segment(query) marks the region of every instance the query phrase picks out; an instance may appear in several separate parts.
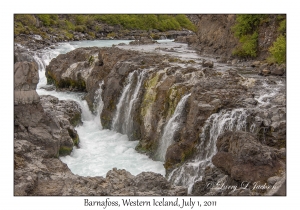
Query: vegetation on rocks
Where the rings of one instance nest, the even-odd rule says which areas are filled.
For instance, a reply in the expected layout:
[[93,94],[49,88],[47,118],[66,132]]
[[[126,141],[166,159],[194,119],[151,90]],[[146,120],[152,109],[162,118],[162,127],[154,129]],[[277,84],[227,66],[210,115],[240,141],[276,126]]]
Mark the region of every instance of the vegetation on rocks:
[[132,14],[127,15],[125,14],[109,14],[105,15],[96,15],[90,16],[96,20],[102,21],[108,24],[113,25],[120,25],[127,29],[139,29],[146,30],[157,29],[161,31],[174,30],[180,30],[184,28],[190,30],[195,31],[195,27],[185,15],[167,15],[159,14],[161,15],[149,14],[144,15],[142,14],[138,15]]
[[51,34],[53,35],[61,41],[66,40],[72,40],[74,37],[72,32],[80,32],[90,34],[91,38],[95,38],[95,33],[102,32],[109,33],[108,39],[116,36],[110,31],[103,28],[108,26],[106,25],[121,27],[118,31],[135,30],[158,30],[162,32],[170,30],[178,30],[187,29],[193,31],[197,30],[191,21],[183,14],[177,15],[169,15],[161,14],[157,15],[153,14],[142,15],[142,14],[137,15],[133,14],[109,14],[95,15],[91,14],[87,15],[80,15],[70,14],[66,15],[48,14],[16,14],[14,17],[14,35],[17,36],[21,34],[36,34],[48,39],[49,39]]
[[269,50],[271,54],[271,56],[267,59],[272,62],[271,63],[275,62],[281,64],[286,62],[286,19],[283,19],[279,24],[278,31],[280,34],[280,35],[273,44],[271,48]]
[[271,54],[271,58],[270,56],[269,61],[279,63],[279,64],[287,62],[286,61],[286,37],[284,35],[280,35],[273,44],[273,45],[269,50]]
[[64,146],[61,146],[59,150],[59,154],[60,156],[64,156],[68,155],[72,152],[72,148]]
[[265,17],[266,16],[262,15],[240,14],[242,15],[237,15],[236,22],[236,24],[231,28],[234,32],[235,37],[239,38],[240,45],[233,51],[233,54],[236,55],[243,57],[256,57],[257,53],[258,34],[257,31],[260,23]]
[[[236,55],[240,57],[257,57],[258,51],[258,40],[259,36],[258,32],[261,25],[270,21],[269,15],[256,14],[241,14],[236,16],[236,24],[232,28],[235,37],[239,39],[239,44],[233,51],[233,55]],[[277,23],[276,25],[278,34],[276,41],[274,41],[272,45],[269,49],[270,55],[267,59],[269,63],[278,63],[280,64],[286,62],[286,18],[282,15],[277,15]]]

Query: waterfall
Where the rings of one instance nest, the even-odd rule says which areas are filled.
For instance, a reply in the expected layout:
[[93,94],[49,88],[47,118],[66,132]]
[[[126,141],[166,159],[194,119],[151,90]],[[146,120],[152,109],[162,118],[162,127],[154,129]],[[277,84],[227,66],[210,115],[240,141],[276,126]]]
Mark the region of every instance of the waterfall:
[[140,90],[143,80],[144,82],[145,70],[140,73],[136,70],[132,72],[131,72],[128,77],[127,79],[127,83],[123,90],[122,94],[117,105],[117,110],[113,119],[112,125],[112,129],[119,132],[123,134],[127,134],[128,136],[132,135],[133,131],[133,113],[132,113],[134,105],[138,98],[138,94]]
[[99,88],[95,93],[93,107],[94,110],[96,115],[95,120],[94,118],[95,123],[97,123],[101,129],[103,128],[101,123],[100,116],[102,112],[104,105],[104,103],[101,96],[102,94],[102,85],[104,85],[104,81],[103,81],[99,83]]
[[[126,43],[130,41],[110,40],[102,40],[98,41],[86,41],[67,43],[60,43],[53,49],[45,49],[38,51],[32,53],[34,59],[38,64],[40,80],[37,86],[37,91],[39,95],[51,95],[56,97],[60,100],[69,100],[76,101],[80,106],[82,112],[81,119],[83,123],[75,128],[79,136],[80,142],[80,148],[74,148],[71,154],[64,157],[60,157],[60,160],[67,164],[71,171],[75,174],[83,176],[105,176],[108,171],[115,167],[119,169],[125,169],[134,175],[138,174],[145,171],[151,171],[165,175],[165,170],[163,166],[163,162],[158,161],[154,161],[147,156],[143,154],[138,153],[135,149],[138,143],[137,141],[129,141],[128,136],[114,131],[102,128],[100,117],[103,107],[103,102],[101,97],[102,93],[102,88],[103,82],[100,82],[97,90],[95,93],[93,107],[94,113],[91,112],[87,103],[84,99],[85,93],[63,91],[59,91],[44,89],[46,85],[45,69],[52,59],[61,54],[66,53],[78,47],[86,47],[97,46],[101,47],[108,46],[122,42]],[[134,113],[135,102],[138,97],[140,88],[143,82],[145,73],[136,71],[135,73],[132,73],[132,79],[128,78],[128,83],[133,83],[127,101],[129,101],[128,106],[124,108],[130,111],[125,119],[130,119],[130,113]]]
[[194,183],[201,180],[204,173],[206,167],[212,165],[211,160],[216,153],[217,152],[216,143],[218,136],[226,131],[235,131],[240,130],[247,131],[255,125],[247,126],[247,119],[249,115],[248,111],[242,108],[231,110],[223,110],[219,113],[213,114],[206,120],[205,124],[202,129],[202,132],[200,136],[200,143],[197,148],[196,156],[186,163],[178,168],[175,169],[169,174],[168,179],[170,181],[174,184],[188,187],[188,193],[191,193]]
[[165,161],[165,157],[168,147],[174,142],[173,137],[180,127],[181,122],[182,118],[182,114],[187,100],[191,94],[188,94],[181,98],[181,99],[177,105],[173,115],[172,116],[164,128],[164,130],[163,134],[159,143],[159,146],[157,152],[157,156],[161,161]]

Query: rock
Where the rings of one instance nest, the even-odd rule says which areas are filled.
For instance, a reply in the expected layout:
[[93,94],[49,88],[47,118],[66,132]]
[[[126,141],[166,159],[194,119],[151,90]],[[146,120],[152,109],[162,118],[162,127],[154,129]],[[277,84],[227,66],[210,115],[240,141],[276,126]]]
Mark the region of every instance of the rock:
[[257,100],[256,100],[253,98],[248,98],[243,101],[248,104],[255,105],[257,104]]
[[214,61],[204,60],[202,62],[202,66],[205,67],[213,68],[214,63],[212,62]]
[[238,60],[237,59],[233,59],[231,63],[232,65],[236,65],[238,62]]
[[16,62],[14,66],[14,90],[23,91],[35,90],[38,82],[39,81],[38,72],[38,67],[36,63],[34,62],[29,62],[25,61],[23,62]]
[[263,69],[261,73],[265,76],[269,75],[271,72],[269,69]]
[[103,64],[103,60],[101,52],[98,53],[98,58],[99,66],[102,66]]
[[56,97],[50,96],[41,96],[41,103],[45,112],[52,117],[56,119],[61,128],[60,137],[60,142],[59,155],[63,156],[65,155],[69,155],[72,150],[74,146],[79,146],[79,137],[74,127],[81,123],[81,110],[79,105],[74,101],[59,101]]
[[257,141],[253,135],[249,133],[243,132],[230,132],[226,132],[218,138],[217,144],[218,152],[212,159],[213,164],[218,167],[230,174],[232,178],[236,180],[245,181],[256,182],[261,180],[265,180],[270,177],[275,175],[282,167],[281,162],[277,158],[277,150],[266,146]]
[[273,75],[280,76],[284,75],[285,71],[285,68],[281,67],[277,67],[273,69],[272,69],[270,73]]
[[252,67],[256,67],[260,66],[260,61],[255,61],[253,62],[252,62],[250,66]]
[[151,39],[153,38],[145,37],[141,36],[139,40],[132,41],[128,44],[131,45],[144,45],[157,43],[158,42]]
[[39,79],[38,74],[38,68],[36,63],[34,62],[29,62],[25,61],[23,62],[16,62],[14,68],[14,103],[15,105],[22,104],[27,104],[38,103],[39,101],[39,97],[35,89],[36,89],[37,84]]
[[272,178],[271,176],[270,180],[271,179],[270,181],[274,182],[276,179],[276,181],[272,188],[269,190],[268,191],[265,195],[270,196],[286,196],[286,175],[284,174],[280,177]]
[[282,178],[281,177],[276,176],[268,178],[267,182],[269,182],[267,183],[273,186],[277,181],[278,181]]
[[[168,173],[191,158],[199,145],[199,136],[206,121],[211,115],[223,111],[243,107],[247,112],[246,131],[255,122],[254,129],[258,133],[256,137],[248,133],[242,133],[228,134],[219,139],[217,145],[219,152],[213,157],[213,162],[222,173],[214,171],[206,174],[197,186],[202,187],[210,181],[216,181],[225,177],[225,172],[233,183],[242,180],[267,179],[272,176],[276,175],[275,171],[281,169],[280,163],[285,161],[284,151],[277,150],[285,146],[285,111],[281,110],[284,105],[284,94],[276,96],[269,101],[275,106],[261,112],[254,97],[256,88],[260,88],[261,83],[254,81],[252,85],[243,85],[246,79],[239,75],[237,70],[230,70],[222,72],[206,68],[201,69],[192,67],[185,68],[172,65],[169,61],[175,58],[162,56],[153,53],[140,53],[121,49],[116,46],[112,48],[85,48],[79,49],[53,59],[47,69],[47,75],[49,82],[53,82],[59,89],[67,89],[88,91],[85,97],[92,111],[95,97],[103,80],[102,97],[104,104],[104,108],[100,118],[104,128],[111,128],[113,118],[116,112],[118,103],[126,86],[130,83],[126,98],[127,102],[120,110],[132,110],[130,122],[131,128],[126,130],[119,126],[119,132],[129,135],[130,140],[141,139],[136,149],[155,158],[158,145],[165,126],[172,117],[179,102],[184,95],[191,93],[180,116],[180,127],[174,136],[172,145],[167,148],[165,166]],[[101,177],[87,178],[76,176],[66,170],[66,166],[53,159],[59,155],[68,155],[75,144],[76,132],[73,127],[81,121],[72,122],[75,116],[79,113],[78,104],[65,101],[60,101],[54,97],[43,96],[36,105],[21,106],[17,103],[15,122],[16,131],[15,136],[16,141],[24,140],[33,145],[24,144],[24,153],[31,154],[36,147],[36,157],[42,157],[42,163],[38,162],[33,164],[44,167],[40,170],[33,167],[29,171],[38,171],[42,178],[38,177],[35,173],[28,173],[28,181],[23,170],[27,163],[26,157],[16,152],[16,165],[21,171],[17,171],[15,180],[19,179],[17,192],[33,195],[47,194],[54,195],[180,195],[186,195],[186,189],[173,186],[160,175],[152,173],[144,173],[134,177],[128,171],[115,169],[108,173],[106,178]],[[208,191],[204,189],[195,190],[195,194],[216,195],[252,195],[248,190],[235,192]],[[267,84],[276,85],[277,78],[270,76]],[[29,80],[22,85],[18,85],[27,91]],[[126,111],[120,111],[121,119],[125,119]],[[46,177],[51,171],[57,179]],[[23,147],[19,142],[16,151]],[[91,57],[95,59],[92,63],[88,61]],[[59,171],[67,176],[62,177]],[[206,146],[211,142],[203,142]]]

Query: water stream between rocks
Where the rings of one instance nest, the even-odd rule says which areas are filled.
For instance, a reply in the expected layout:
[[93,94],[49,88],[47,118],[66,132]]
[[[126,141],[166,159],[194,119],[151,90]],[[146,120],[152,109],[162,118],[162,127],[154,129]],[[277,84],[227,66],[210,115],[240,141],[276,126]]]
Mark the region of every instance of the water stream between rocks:
[[[165,169],[163,165],[164,156],[169,145],[172,144],[174,133],[180,125],[180,115],[186,101],[190,94],[184,95],[178,104],[173,115],[165,125],[157,155],[161,161],[155,161],[143,154],[138,153],[135,149],[139,141],[129,141],[128,135],[132,134],[133,121],[131,114],[142,83],[144,79],[143,72],[138,74],[135,70],[129,74],[125,85],[117,106],[117,110],[113,119],[112,126],[113,130],[103,129],[100,120],[100,114],[102,110],[103,104],[101,97],[101,82],[94,101],[97,111],[93,114],[89,109],[86,101],[82,100],[83,96],[81,93],[48,91],[43,88],[47,87],[45,73],[45,68],[53,58],[62,53],[66,53],[79,47],[108,47],[122,42],[128,44],[130,41],[114,40],[104,40],[102,41],[84,41],[59,44],[55,49],[45,49],[39,52],[36,52],[34,57],[39,66],[39,71],[40,81],[37,88],[38,95],[51,95],[56,97],[60,100],[73,100],[80,104],[82,111],[82,122],[84,123],[76,128],[80,139],[80,148],[74,148],[73,152],[68,156],[59,158],[66,163],[73,173],[84,176],[105,176],[107,172],[113,168],[125,169],[134,175],[136,175],[144,171],[151,171],[165,175]],[[255,124],[251,125],[246,125],[247,118],[252,109],[238,108],[237,109],[223,110],[210,116],[207,120],[202,129],[202,135],[198,137],[201,141],[197,148],[197,154],[187,162],[181,166],[175,169],[168,174],[168,178],[173,184],[187,186],[190,193],[195,182],[201,180],[205,167],[211,165],[211,158],[216,152],[216,143],[217,137],[225,131],[230,130],[242,130],[250,132],[255,130]],[[162,41],[160,45],[132,46],[127,45],[118,47],[126,49],[138,50],[144,52],[154,52],[176,56],[180,56],[180,59],[187,60],[193,60],[193,66],[201,65],[201,59],[197,53],[187,48],[187,45],[168,41]],[[284,80],[282,81],[275,81],[274,85],[265,83],[262,84],[263,89],[257,89],[255,93],[255,98],[258,103],[257,109],[267,110],[271,107],[269,103],[270,99],[275,97],[278,91],[285,92]],[[225,64],[216,63],[215,70],[225,71],[231,67]],[[244,75],[246,78],[250,75]]]

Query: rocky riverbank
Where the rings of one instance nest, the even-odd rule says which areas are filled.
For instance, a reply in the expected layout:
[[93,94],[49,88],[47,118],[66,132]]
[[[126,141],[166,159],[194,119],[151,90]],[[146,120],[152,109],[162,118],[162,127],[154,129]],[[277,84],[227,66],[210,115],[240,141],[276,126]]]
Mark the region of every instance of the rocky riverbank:
[[[273,77],[266,78],[260,77],[253,78],[240,75],[247,71],[259,73],[252,63],[248,63],[248,70],[231,64],[227,71],[219,71],[218,63],[206,65],[207,60],[186,60],[178,57],[166,56],[162,57],[157,53],[145,53],[114,48],[85,48],[79,49],[53,59],[47,69],[48,82],[55,84],[57,89],[80,89],[87,92],[86,98],[91,107],[95,92],[99,86],[100,82],[104,81],[102,96],[104,108],[101,114],[101,120],[104,127],[115,130],[128,135],[131,140],[141,139],[136,150],[147,154],[154,159],[158,158],[158,150],[164,129],[167,123],[172,117],[179,102],[184,95],[191,93],[184,108],[184,112],[178,122],[179,128],[174,134],[173,143],[167,149],[165,156],[165,167],[172,183],[173,170],[183,166],[198,155],[198,149],[201,144],[210,145],[209,138],[198,138],[206,134],[213,126],[206,127],[209,117],[224,110],[242,109],[247,111],[242,128],[245,133],[225,132],[216,139],[217,153],[212,157],[213,167],[220,168],[222,172],[214,173],[205,180],[216,181],[228,177],[235,183],[246,181],[250,183],[256,182],[269,183],[276,177],[278,182],[285,174],[285,90],[284,86],[277,91],[274,98],[268,98],[272,96],[272,88],[277,89],[276,85],[282,79]],[[267,194],[269,190],[252,192],[249,189],[239,195],[248,195]],[[274,85],[264,97],[260,91],[267,84]],[[222,194],[234,194],[231,190]],[[198,191],[194,188],[193,194],[197,195]],[[128,113],[121,110],[129,110],[130,118]],[[232,129],[237,129],[234,124]],[[88,60],[94,60],[89,64]],[[210,170],[206,170],[204,175]]]
[[24,61],[16,55],[17,60],[14,73],[15,79],[14,127],[14,195],[118,195],[181,195],[187,195],[186,188],[173,186],[161,175],[150,172],[144,172],[136,176],[131,175],[128,171],[114,169],[108,172],[105,178],[101,177],[81,177],[72,173],[67,166],[58,159],[58,156],[66,155],[70,154],[74,146],[78,145],[79,139],[76,131],[73,127],[80,123],[81,110],[76,102],[68,101],[60,101],[56,98],[52,96],[43,96],[39,97],[36,92],[36,86],[38,82],[38,70],[36,62]]
[[[113,169],[107,173],[106,177],[83,177],[73,174],[66,165],[57,158],[70,154],[74,146],[78,146],[80,139],[74,127],[81,123],[81,108],[75,101],[60,100],[52,96],[39,96],[36,91],[38,80],[38,66],[31,51],[47,48],[53,48],[58,41],[71,41],[54,33],[46,39],[31,33],[15,36],[14,97],[14,174],[15,195],[205,195],[285,195],[286,143],[286,89],[285,84],[286,66],[266,62],[267,50],[275,39],[276,19],[275,15],[259,32],[259,53],[257,59],[238,58],[232,55],[232,51],[238,44],[231,29],[235,19],[235,15],[190,15],[200,30],[195,34],[189,31],[173,31],[167,32],[151,31],[151,35],[146,31],[132,30],[125,34],[118,34],[119,29],[104,27],[105,32],[92,37],[88,34],[74,32],[72,40],[108,39],[108,35],[114,31],[115,36],[109,39],[134,39],[129,46],[124,45],[102,48],[95,47],[81,48],[55,57],[46,68],[46,76],[51,89],[61,91],[82,92],[91,111],[96,112],[94,102],[101,83],[103,106],[100,119],[104,129],[111,129],[127,135],[130,140],[139,140],[136,150],[147,155],[155,160],[164,160],[167,177],[150,172],[144,172],[135,176],[124,170]],[[177,42],[170,46],[156,43],[153,39],[153,32],[159,38],[176,38]],[[195,50],[195,54],[180,43],[187,43]],[[226,188],[220,188],[218,183],[222,183]]]
[[[78,32],[73,31],[72,34],[74,38],[69,38],[62,34],[53,34],[49,31],[49,37],[44,37],[37,35],[32,32],[31,34],[20,34],[14,38],[14,42],[22,45],[31,50],[36,50],[43,49],[47,47],[54,48],[57,43],[64,42],[76,41],[95,40],[133,40],[132,44],[136,43],[137,44],[141,44],[145,43],[150,44],[151,42],[155,42],[155,40],[171,39],[175,39],[177,37],[184,37],[188,35],[196,34],[194,32],[187,30],[178,31],[172,30],[164,32],[161,32],[157,30],[148,31],[144,30],[126,30],[125,32],[116,26],[110,26],[106,25],[103,29],[103,31],[101,31],[94,36],[90,36],[88,33]],[[113,37],[108,36],[108,34],[114,34]]]
[[[196,26],[197,28],[196,34],[192,34],[185,36],[179,36],[174,40],[177,42],[186,43],[201,55],[215,57],[220,62],[226,62],[235,65],[250,62],[252,67],[258,68],[260,74],[265,76],[270,75],[280,76],[285,75],[286,68],[285,64],[277,65],[270,57],[270,49],[281,34],[285,34],[285,15],[267,15],[260,17],[258,26],[251,25],[251,17],[240,25],[247,26],[249,31],[257,31],[257,39],[252,45],[256,46],[251,50],[256,52],[255,56],[247,55],[239,56],[234,52],[241,47],[243,43],[236,37],[234,28],[237,24],[237,15],[231,14],[223,15],[219,14],[211,15],[190,15],[189,17]],[[283,49],[277,49],[277,51],[282,51],[285,55],[285,48]]]

